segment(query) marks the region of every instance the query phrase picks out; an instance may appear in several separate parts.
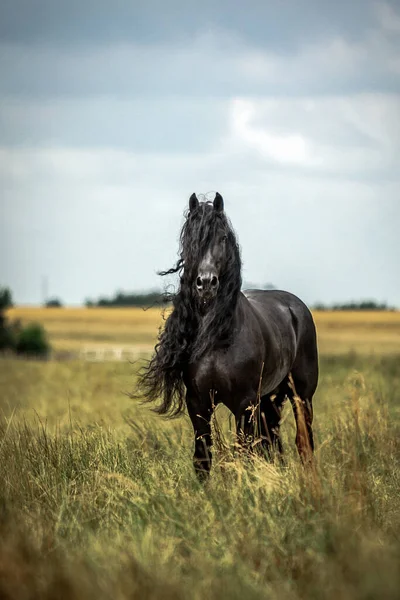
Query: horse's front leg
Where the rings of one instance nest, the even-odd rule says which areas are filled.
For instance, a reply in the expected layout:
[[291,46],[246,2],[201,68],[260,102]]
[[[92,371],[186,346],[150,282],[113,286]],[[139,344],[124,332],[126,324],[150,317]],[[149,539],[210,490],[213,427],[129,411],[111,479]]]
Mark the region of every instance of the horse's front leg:
[[273,395],[267,394],[261,398],[260,411],[260,420],[261,446],[267,458],[273,460],[275,453],[280,461],[283,462],[283,450],[280,432],[280,424],[283,399],[282,394],[278,393]]
[[253,449],[255,443],[259,436],[259,407],[256,401],[256,391],[251,398],[242,400],[235,414],[237,437],[239,445],[243,448],[249,450]]
[[212,405],[211,399],[204,401],[193,394],[188,393],[186,397],[186,401],[189,415],[193,426],[195,439],[195,446],[193,458],[193,463],[197,477],[202,482],[208,478],[210,472],[212,461],[212,455],[211,448],[212,444],[211,427]]

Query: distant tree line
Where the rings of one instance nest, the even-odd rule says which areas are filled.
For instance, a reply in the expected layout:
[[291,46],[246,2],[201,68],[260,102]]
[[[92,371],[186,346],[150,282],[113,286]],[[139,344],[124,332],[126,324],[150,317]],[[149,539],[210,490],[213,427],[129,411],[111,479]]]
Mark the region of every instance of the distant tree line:
[[[164,305],[170,303],[170,294],[161,292],[160,290],[152,290],[144,293],[130,292],[126,293],[119,291],[112,297],[101,297],[96,300],[90,299],[86,299],[85,302],[86,307],[139,307],[146,308],[154,306]],[[246,288],[275,289],[273,285],[269,283],[267,283],[261,286],[247,283],[245,286]]]
[[387,303],[380,303],[373,300],[365,300],[361,301],[353,301],[345,303],[339,303],[331,305],[327,305],[322,303],[318,303],[313,306],[314,310],[325,311],[323,310],[346,311],[392,311],[396,310],[394,307],[387,306]]
[[55,297],[56,298],[51,298],[45,301],[45,307],[48,308],[59,308],[63,307],[63,303],[62,302],[60,299]]
[[[102,296],[96,300],[90,299],[86,299],[85,304],[88,307],[137,307],[148,308],[154,306],[166,305],[170,300],[169,295],[165,294],[158,290],[153,290],[145,293],[125,292],[118,291],[111,297]],[[313,306],[314,310],[318,310],[323,311],[327,310],[342,311],[390,311],[397,310],[386,303],[382,303],[372,300],[363,300],[361,301],[353,301],[342,303],[329,304],[317,303]],[[254,288],[263,289],[276,289],[272,284],[266,284],[263,286],[252,285],[247,283],[245,287],[248,289]],[[52,303],[48,302],[46,306],[62,306],[61,302],[57,303]]]
[[12,294],[10,288],[0,287],[0,352],[11,352],[19,355],[39,357],[47,357],[51,349],[44,329],[39,323],[29,323],[23,327],[19,320],[10,321],[6,315],[6,311],[13,306]]
[[157,290],[156,290],[145,293],[131,293],[117,292],[112,298],[101,297],[97,300],[87,299],[84,304],[88,307],[139,307],[146,308],[166,304],[168,301],[167,295]]

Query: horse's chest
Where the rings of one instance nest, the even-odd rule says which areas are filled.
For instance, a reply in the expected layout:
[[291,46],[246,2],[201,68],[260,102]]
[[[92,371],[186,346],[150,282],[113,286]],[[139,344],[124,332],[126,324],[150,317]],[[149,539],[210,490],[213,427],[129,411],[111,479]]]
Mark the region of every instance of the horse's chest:
[[215,354],[200,361],[196,368],[195,380],[197,389],[202,393],[206,392],[212,389],[220,393],[230,388],[232,384],[232,370],[225,359],[217,354]]
[[202,397],[209,397],[212,393],[215,403],[222,402],[229,406],[236,396],[241,397],[245,394],[247,388],[251,388],[257,385],[261,371],[257,368],[259,362],[261,367],[262,361],[255,357],[251,357],[247,354],[245,358],[239,353],[229,352],[216,352],[203,359],[196,364],[192,374],[192,382],[197,393]]

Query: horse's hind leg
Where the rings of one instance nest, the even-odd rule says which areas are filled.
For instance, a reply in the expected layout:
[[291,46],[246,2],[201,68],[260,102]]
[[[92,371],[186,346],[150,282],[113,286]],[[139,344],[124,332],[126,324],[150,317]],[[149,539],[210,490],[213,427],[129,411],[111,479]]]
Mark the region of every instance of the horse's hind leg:
[[252,402],[244,401],[242,402],[236,415],[236,420],[238,441],[241,447],[251,450],[262,450],[264,455],[272,460],[274,452],[282,454],[282,445],[280,435],[280,424],[282,404],[286,394],[283,390],[278,390],[276,394],[262,396],[259,402]]
[[292,405],[296,423],[296,445],[300,456],[304,463],[311,459],[314,448],[314,444],[312,424],[313,420],[313,409],[312,405],[313,395],[315,388],[313,389],[300,377],[294,373],[290,373],[288,379],[288,395]]
[[312,402],[317,387],[319,371],[316,332],[310,311],[303,312],[301,319],[292,309],[293,325],[297,340],[297,353],[287,378],[288,384],[288,395],[292,405],[296,422],[296,446],[303,461],[309,460],[312,456],[314,445],[312,424],[313,420],[313,411]]

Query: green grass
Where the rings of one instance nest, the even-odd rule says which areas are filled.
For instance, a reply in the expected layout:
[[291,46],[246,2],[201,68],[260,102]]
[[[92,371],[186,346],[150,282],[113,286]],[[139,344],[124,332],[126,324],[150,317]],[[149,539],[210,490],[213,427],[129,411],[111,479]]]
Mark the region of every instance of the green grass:
[[400,587],[400,356],[367,357],[353,354],[321,358],[321,381],[315,401],[316,468],[301,468],[294,446],[294,422],[288,406],[285,410],[283,428],[287,465],[283,468],[255,458],[241,458],[234,454],[226,411],[218,409],[217,431],[222,430],[226,442],[217,442],[211,480],[203,488],[197,483],[191,464],[193,438],[188,417],[166,422],[122,393],[132,388],[135,368],[128,364],[32,362],[5,360],[0,362],[1,415],[0,436],[0,598],[143,599],[150,598],[231,599],[352,599],[397,598]]

